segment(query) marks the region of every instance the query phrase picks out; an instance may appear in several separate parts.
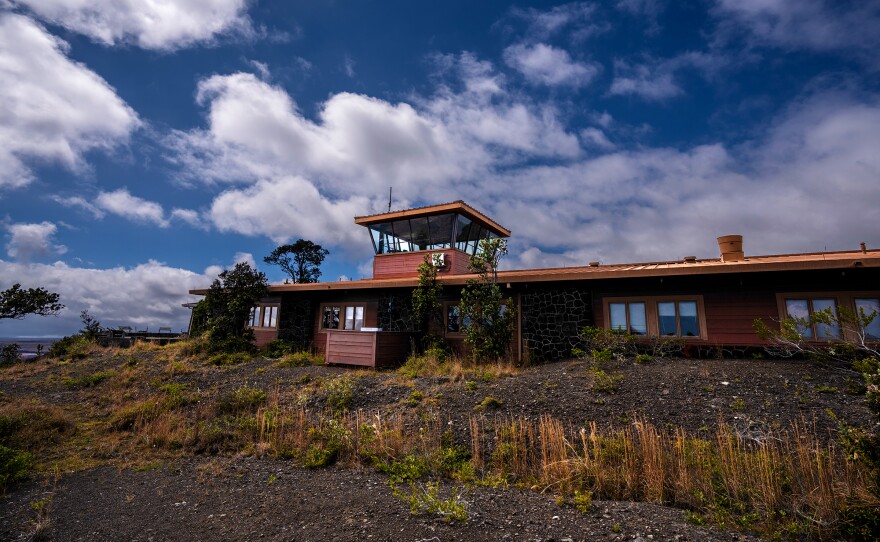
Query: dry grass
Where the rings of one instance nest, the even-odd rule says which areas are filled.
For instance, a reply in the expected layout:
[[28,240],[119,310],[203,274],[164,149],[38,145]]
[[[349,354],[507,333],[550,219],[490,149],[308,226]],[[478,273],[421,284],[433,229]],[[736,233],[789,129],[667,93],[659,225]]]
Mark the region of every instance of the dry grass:
[[444,376],[456,381],[463,380],[482,380],[487,381],[496,379],[500,377],[516,375],[523,369],[510,360],[503,360],[493,363],[476,363],[469,359],[456,354],[444,355],[429,353],[417,356],[411,356],[397,372],[406,377]]

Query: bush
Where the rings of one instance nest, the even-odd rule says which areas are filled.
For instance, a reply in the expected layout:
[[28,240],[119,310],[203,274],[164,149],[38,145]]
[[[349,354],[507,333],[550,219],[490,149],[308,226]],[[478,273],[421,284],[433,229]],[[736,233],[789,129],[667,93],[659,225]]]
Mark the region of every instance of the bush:
[[225,396],[218,401],[216,407],[218,414],[237,414],[243,411],[251,411],[265,402],[267,398],[266,393],[261,389],[244,386]]
[[633,356],[637,354],[636,341],[636,336],[623,332],[609,329],[590,326],[585,326],[578,335],[578,339],[583,346],[572,348],[572,354],[577,357],[586,358],[588,351],[593,359],[600,362],[609,361],[613,359],[622,360]]
[[336,412],[341,412],[348,411],[352,406],[354,395],[354,380],[349,377],[343,377],[331,380],[326,385],[326,390],[328,391],[327,404],[330,409]]
[[21,361],[20,350],[19,345],[15,343],[11,343],[3,346],[0,350],[0,365],[10,365]]
[[304,351],[285,354],[279,361],[275,363],[275,367],[300,367],[314,365],[320,365],[324,363],[324,358],[320,355]]
[[72,336],[66,336],[52,344],[49,350],[49,356],[53,358],[62,359],[76,360],[85,358],[95,343],[87,337],[82,335],[74,335]]
[[235,365],[248,362],[252,360],[253,356],[246,352],[241,352],[231,353],[226,352],[215,354],[208,359],[206,363],[219,366],[231,365]]
[[5,489],[14,483],[24,479],[27,475],[33,462],[31,454],[19,451],[0,445],[0,491],[5,491]]

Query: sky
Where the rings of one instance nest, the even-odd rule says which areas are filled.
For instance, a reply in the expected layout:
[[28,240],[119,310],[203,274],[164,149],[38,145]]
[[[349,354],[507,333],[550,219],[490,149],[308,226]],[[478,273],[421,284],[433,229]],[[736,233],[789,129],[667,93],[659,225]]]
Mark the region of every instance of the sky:
[[353,223],[353,217],[386,211],[391,187],[393,210],[462,199],[513,231],[505,268],[554,267],[718,256],[716,236],[742,233],[746,255],[848,250],[880,242],[880,1],[814,0],[623,0],[564,3],[543,2],[347,0],[317,2],[296,0],[0,0],[0,290],[15,283],[57,291],[67,308],[57,317],[0,320],[0,337],[61,336],[79,330],[81,309],[108,326],[128,325],[140,329],[187,325],[189,289],[207,287],[220,270],[247,260],[276,283],[284,280],[281,270],[262,261],[276,246],[304,237],[330,250],[321,280],[364,278],[371,273],[372,248],[367,230]]

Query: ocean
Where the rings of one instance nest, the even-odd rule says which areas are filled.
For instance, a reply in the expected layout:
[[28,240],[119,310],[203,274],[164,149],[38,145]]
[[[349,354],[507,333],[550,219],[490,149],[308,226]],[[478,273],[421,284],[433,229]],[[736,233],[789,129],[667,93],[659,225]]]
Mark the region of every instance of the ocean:
[[18,344],[21,352],[21,356],[25,359],[32,358],[37,355],[38,346],[42,344],[42,350],[45,354],[54,342],[60,340],[60,337],[46,337],[10,338],[0,337],[0,347],[14,343]]

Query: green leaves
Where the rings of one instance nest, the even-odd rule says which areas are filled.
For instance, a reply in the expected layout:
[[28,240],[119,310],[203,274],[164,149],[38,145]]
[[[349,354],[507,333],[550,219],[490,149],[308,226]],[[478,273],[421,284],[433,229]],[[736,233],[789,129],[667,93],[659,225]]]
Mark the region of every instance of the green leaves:
[[49,292],[43,288],[36,288],[22,289],[20,284],[16,283],[10,288],[0,293],[0,319],[21,319],[30,314],[34,314],[42,316],[56,315],[65,305],[58,303],[60,294]]

